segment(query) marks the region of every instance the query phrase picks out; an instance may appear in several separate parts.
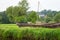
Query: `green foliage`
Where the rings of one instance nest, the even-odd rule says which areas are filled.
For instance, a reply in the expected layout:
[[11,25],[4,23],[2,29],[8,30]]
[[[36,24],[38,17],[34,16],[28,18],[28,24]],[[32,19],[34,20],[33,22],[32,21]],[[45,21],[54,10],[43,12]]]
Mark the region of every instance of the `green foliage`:
[[[17,21],[17,19],[22,21],[23,20],[25,20],[25,18],[23,19],[22,15],[23,16],[26,16],[28,8],[28,5],[27,0],[21,0],[23,1],[19,2],[19,5],[14,7],[12,6],[11,5],[8,9],[7,7],[6,13],[8,17],[10,22],[12,23],[16,23]],[[19,18],[20,18],[21,19],[19,19]]]
[[9,20],[5,12],[5,11],[1,12],[0,13],[0,23],[3,23],[1,24],[5,23],[9,23]]
[[17,25],[13,24],[0,24],[0,40],[60,40],[60,28],[53,28],[55,29],[51,28],[53,29],[49,28],[36,28],[26,27],[22,28],[24,27],[19,28]]
[[54,20],[56,22],[60,22],[60,13],[59,13],[55,15]]
[[48,16],[52,18],[53,17],[57,14],[57,11],[48,10],[44,10],[39,13],[42,14],[43,14]]
[[0,24],[2,20],[2,15],[0,13]]
[[13,18],[14,14],[12,13],[13,9],[12,5],[11,7],[7,8],[6,12],[7,16],[8,17],[10,22],[14,22]]
[[28,8],[28,4],[27,0],[21,0],[21,2],[19,2],[19,6],[23,12],[24,11],[26,14],[26,10],[27,11],[29,7]]
[[28,21],[33,22],[31,23],[35,23],[37,20],[37,13],[35,11],[31,11],[28,16]]
[[44,19],[45,22],[47,23],[53,20],[51,18],[46,16]]
[[15,20],[16,22],[25,23],[27,22],[27,20],[26,16],[22,16],[14,18],[17,20]]
[[20,1],[18,6],[19,8],[19,14],[22,16],[27,14],[27,10],[29,9],[27,0],[21,0],[21,3]]
[[[57,13],[58,14],[59,10],[58,13],[57,11],[47,10],[43,10],[43,12],[42,10],[40,14],[42,14],[40,15],[44,14],[44,17],[43,17],[41,18],[42,22],[47,22],[47,23],[51,22],[52,24],[52,20],[54,23],[54,17]],[[47,14],[47,17],[45,17],[46,16]]]

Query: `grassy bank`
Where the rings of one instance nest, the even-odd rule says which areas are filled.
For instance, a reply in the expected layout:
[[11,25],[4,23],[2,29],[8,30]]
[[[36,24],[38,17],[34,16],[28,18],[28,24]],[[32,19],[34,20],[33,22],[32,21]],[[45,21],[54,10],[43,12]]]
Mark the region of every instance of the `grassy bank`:
[[17,25],[13,24],[0,24],[0,40],[60,40],[60,28],[53,28],[55,29],[51,28],[53,29],[49,28],[36,28],[30,27],[26,27],[22,28],[24,27],[19,28]]

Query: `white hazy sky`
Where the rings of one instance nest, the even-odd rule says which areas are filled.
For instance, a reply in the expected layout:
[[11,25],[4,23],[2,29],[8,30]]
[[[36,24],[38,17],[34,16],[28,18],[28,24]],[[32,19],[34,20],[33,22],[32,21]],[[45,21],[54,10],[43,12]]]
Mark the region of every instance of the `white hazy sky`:
[[[41,11],[41,10],[45,9],[49,10],[47,9],[55,10],[59,11],[60,9],[60,0],[40,0],[39,1],[40,1],[40,6],[39,10]],[[20,0],[0,0],[0,11],[3,11],[7,9],[5,8],[9,8],[8,7],[13,5],[13,6],[17,5],[19,1],[22,1]],[[37,11],[38,5],[37,7],[38,2],[38,0],[33,0],[28,0],[30,9],[28,10],[33,10]]]

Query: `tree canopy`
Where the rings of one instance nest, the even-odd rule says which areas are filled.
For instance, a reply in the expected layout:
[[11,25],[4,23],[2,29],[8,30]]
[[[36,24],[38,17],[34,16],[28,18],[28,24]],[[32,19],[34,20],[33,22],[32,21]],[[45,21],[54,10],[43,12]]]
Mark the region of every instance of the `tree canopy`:
[[27,13],[28,7],[28,5],[27,0],[21,0],[23,1],[19,2],[19,5],[14,7],[12,6],[11,5],[8,9],[7,7],[6,13],[8,17],[10,22],[13,23],[18,22],[17,17],[20,21],[22,19],[19,19],[20,16],[20,18],[24,15],[25,18]]

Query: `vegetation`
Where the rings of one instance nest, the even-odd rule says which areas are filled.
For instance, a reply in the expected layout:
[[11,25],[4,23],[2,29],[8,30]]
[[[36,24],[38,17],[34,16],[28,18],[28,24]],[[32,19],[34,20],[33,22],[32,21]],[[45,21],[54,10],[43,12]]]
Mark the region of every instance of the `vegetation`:
[[17,25],[13,24],[0,24],[0,40],[60,40],[60,28],[53,28],[55,29],[51,28],[53,29],[47,28],[34,28],[28,27],[22,28],[24,27],[19,28]]
[[[20,22],[20,21],[18,21],[18,20],[22,20],[18,18],[22,18],[22,16],[26,17],[27,11],[28,10],[28,3],[27,3],[27,0],[22,0],[21,2],[19,2],[19,5],[14,7],[13,6],[10,6],[9,8],[7,8],[6,13],[8,18],[9,18],[9,20],[12,23]],[[24,19],[21,22],[24,21]],[[17,20],[18,19],[18,20]]]
[[[60,28],[45,28],[39,27],[41,28],[35,27],[37,28],[31,27],[23,27],[25,28],[21,27],[20,28],[15,24],[16,22],[25,23],[29,22],[36,23],[36,21],[39,21],[45,23],[50,23],[54,22],[55,23],[59,23],[60,21],[60,11],[54,11],[48,10],[44,10],[40,12],[32,11],[28,11],[29,7],[28,5],[29,5],[27,1],[28,0],[21,0],[21,2],[19,2],[18,6],[11,6],[6,9],[6,11],[0,12],[0,40],[60,40]],[[42,15],[44,16],[41,16]],[[39,16],[40,16],[40,17],[39,18]]]
[[[6,24],[6,23],[12,23],[12,24],[17,22],[33,22],[33,21],[36,22],[38,17],[40,18],[38,19],[40,22],[46,22],[46,23],[49,23],[49,22],[56,22],[57,23],[57,22],[60,22],[60,12],[59,11],[57,12],[57,11],[49,11],[49,10],[45,10],[45,11],[43,10],[43,11],[39,12],[39,15],[44,15],[44,16],[40,16],[40,17],[37,15],[37,12],[34,11],[30,11],[26,13],[26,15],[25,14],[24,15],[20,13],[20,11],[16,11],[20,9],[17,6],[13,7],[14,11],[12,11],[12,14],[11,11],[8,10],[11,10],[12,5],[11,7],[10,7],[6,10],[6,12],[4,11],[4,12],[0,12],[0,23],[5,23]],[[9,12],[9,13],[8,13]]]
[[37,21],[37,15],[38,17],[37,12],[33,11],[32,11],[28,14],[28,21],[34,23]]
[[[9,24],[7,23],[13,24],[17,22],[24,23],[22,22],[27,22],[25,23],[30,22],[35,23],[37,20],[44,23],[48,23],[52,22],[50,23],[54,22],[55,23],[60,22],[60,11],[55,11],[47,10],[43,10],[40,12],[32,11],[28,11],[29,7],[29,5],[27,1],[28,0],[21,0],[18,4],[18,6],[13,6],[15,7],[11,6],[6,9],[6,11],[0,12],[0,25],[1,23],[5,24]],[[41,15],[45,15],[43,16],[41,16]],[[39,18],[39,14],[40,16]]]
[[59,21],[60,23],[60,13],[59,13],[55,15],[54,20],[54,21],[58,23]]

